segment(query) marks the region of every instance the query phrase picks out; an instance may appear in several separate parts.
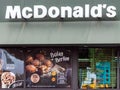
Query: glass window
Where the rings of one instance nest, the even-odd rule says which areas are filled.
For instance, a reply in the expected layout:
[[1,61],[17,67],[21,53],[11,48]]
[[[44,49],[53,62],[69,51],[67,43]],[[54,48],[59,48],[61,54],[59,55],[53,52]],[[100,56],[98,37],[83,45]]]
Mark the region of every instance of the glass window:
[[71,87],[72,73],[72,67],[71,63],[72,53],[70,49],[60,48],[39,48],[34,47],[30,48],[0,48],[0,79],[1,85],[0,83],[0,88],[33,88],[46,87],[44,88],[53,87],[58,87],[62,88]]
[[117,64],[116,60],[115,49],[111,48],[80,48],[79,51],[78,68],[78,77],[79,81],[78,84],[79,88],[84,89],[103,89],[116,88],[117,86]]

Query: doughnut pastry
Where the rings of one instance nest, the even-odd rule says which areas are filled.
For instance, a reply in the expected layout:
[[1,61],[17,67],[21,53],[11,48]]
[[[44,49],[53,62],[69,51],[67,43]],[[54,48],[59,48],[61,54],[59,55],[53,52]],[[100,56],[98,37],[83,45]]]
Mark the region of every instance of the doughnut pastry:
[[26,67],[26,71],[32,73],[36,72],[37,70],[37,68],[33,65],[27,65]]

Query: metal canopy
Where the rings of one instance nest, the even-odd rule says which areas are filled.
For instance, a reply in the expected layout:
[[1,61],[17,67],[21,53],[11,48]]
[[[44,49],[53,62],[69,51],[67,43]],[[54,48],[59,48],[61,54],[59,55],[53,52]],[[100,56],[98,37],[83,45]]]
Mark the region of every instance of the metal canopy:
[[0,44],[112,44],[119,43],[120,45],[120,21],[83,21],[81,22],[20,22],[0,23],[0,32],[1,30],[0,37]]

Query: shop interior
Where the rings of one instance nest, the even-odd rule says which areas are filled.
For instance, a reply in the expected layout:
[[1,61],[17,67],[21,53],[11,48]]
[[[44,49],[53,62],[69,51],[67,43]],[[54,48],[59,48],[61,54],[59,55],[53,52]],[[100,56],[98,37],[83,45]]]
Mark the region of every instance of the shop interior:
[[108,89],[113,88],[111,89],[117,88],[117,70],[118,66],[117,66],[119,62],[118,59],[117,50],[114,48],[79,48],[79,53],[78,66],[78,70],[79,84],[78,82],[79,88],[84,89]]

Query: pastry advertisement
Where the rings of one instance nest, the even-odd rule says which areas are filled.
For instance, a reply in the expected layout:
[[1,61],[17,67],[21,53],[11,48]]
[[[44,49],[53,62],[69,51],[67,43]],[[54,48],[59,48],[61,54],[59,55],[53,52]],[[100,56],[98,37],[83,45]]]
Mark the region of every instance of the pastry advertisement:
[[24,77],[24,62],[22,58],[23,58],[22,55],[22,51],[20,49],[12,48],[13,49],[9,48],[5,48],[7,49],[0,49],[0,80],[1,82],[0,87],[3,88],[23,88],[24,83],[23,79],[24,81],[23,75]]
[[43,49],[39,48],[34,49],[30,48],[32,49],[28,49],[26,53],[25,70],[26,70],[26,87],[30,88],[31,87],[37,88],[42,87],[70,87],[71,85],[72,68],[71,63],[71,50],[61,48],[57,49],[59,48],[41,48]]

